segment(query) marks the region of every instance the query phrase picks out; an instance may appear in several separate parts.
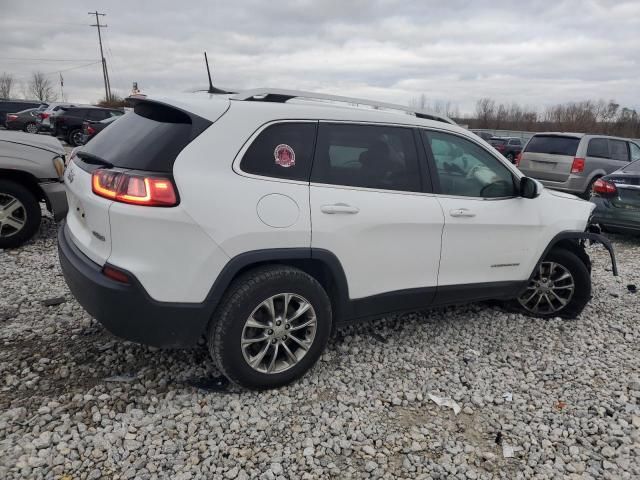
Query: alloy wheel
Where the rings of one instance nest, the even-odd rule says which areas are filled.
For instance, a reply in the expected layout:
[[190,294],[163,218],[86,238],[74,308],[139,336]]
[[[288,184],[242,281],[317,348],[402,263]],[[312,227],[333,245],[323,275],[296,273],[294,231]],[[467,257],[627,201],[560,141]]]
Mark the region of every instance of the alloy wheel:
[[258,305],[247,319],[242,332],[241,343],[242,352],[245,360],[253,369],[261,373],[274,374],[284,372],[299,363],[312,346],[317,331],[317,318],[311,303],[302,296],[291,293],[281,293],[268,298]]
[[29,133],[34,134],[38,132],[38,127],[37,125],[33,123],[29,123],[28,125],[27,123],[26,129],[27,133]]
[[26,224],[27,216],[26,210],[22,202],[12,195],[5,193],[0,193],[0,238],[5,238],[14,235],[22,230]]
[[539,267],[524,293],[518,299],[520,305],[528,311],[537,314],[549,315],[560,311],[572,300],[575,290],[575,284],[573,276],[569,270],[561,264],[554,262],[542,262]]
[[81,146],[83,143],[83,135],[81,131],[77,131],[72,135],[71,139],[71,143],[75,146]]

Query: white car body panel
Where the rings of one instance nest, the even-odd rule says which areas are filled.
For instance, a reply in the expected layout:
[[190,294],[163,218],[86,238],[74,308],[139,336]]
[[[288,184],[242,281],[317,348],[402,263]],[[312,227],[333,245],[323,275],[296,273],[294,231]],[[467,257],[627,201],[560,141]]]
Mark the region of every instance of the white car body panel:
[[106,262],[111,252],[111,232],[109,220],[109,207],[115,202],[93,194],[90,174],[71,162],[67,168],[64,177],[67,193],[67,197],[69,208],[66,219],[69,231],[76,246],[88,257],[97,264],[102,265]]
[[[443,221],[442,210],[435,196],[428,194],[395,192],[311,184],[311,198],[313,233],[312,247],[328,250],[336,255],[341,263],[348,281],[350,298],[361,298],[383,293],[415,288],[433,287],[437,286]],[[352,207],[358,213],[324,213],[325,206],[339,205]]]
[[154,300],[166,302],[187,302],[198,303],[204,301],[218,274],[230,259],[193,220],[180,204],[174,208],[152,208],[113,202],[109,210],[112,249],[107,263],[125,269],[133,273]]

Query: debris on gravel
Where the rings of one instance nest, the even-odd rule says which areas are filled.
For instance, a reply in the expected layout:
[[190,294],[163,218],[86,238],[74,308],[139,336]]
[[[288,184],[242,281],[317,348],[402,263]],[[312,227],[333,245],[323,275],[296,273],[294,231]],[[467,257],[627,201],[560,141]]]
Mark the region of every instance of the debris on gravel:
[[[0,251],[0,479],[185,479],[443,478],[640,478],[640,298],[626,287],[640,282],[640,239],[613,236],[621,277],[611,277],[606,251],[596,246],[588,248],[593,260],[594,297],[578,320],[539,320],[493,306],[477,304],[395,316],[338,330],[318,365],[299,382],[276,391],[252,392],[229,385],[220,391],[189,386],[195,378],[215,385],[217,373],[205,349],[165,351],[117,340],[87,315],[68,292],[58,265],[54,223],[45,216],[39,238],[19,249]],[[434,404],[429,394],[450,399],[462,409],[460,413]],[[66,302],[46,307],[41,299],[65,298]]]

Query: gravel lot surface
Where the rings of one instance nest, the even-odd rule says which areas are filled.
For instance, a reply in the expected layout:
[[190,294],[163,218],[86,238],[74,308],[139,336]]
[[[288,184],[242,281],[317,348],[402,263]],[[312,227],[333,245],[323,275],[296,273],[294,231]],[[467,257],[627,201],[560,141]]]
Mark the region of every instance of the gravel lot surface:
[[[615,235],[621,278],[614,280],[604,249],[592,247],[594,298],[577,321],[537,320],[482,304],[404,315],[340,330],[316,368],[298,384],[276,391],[257,393],[231,387],[222,392],[199,390],[188,382],[216,374],[204,348],[193,351],[162,351],[117,340],[91,319],[70,296],[58,266],[54,224],[46,218],[39,238],[18,250],[0,252],[0,479],[157,479],[436,478],[640,478],[640,294],[628,292],[627,284],[640,285],[640,240]],[[451,399],[462,409],[457,416],[451,407],[437,405],[429,395]],[[64,296],[64,304],[45,306],[43,300]]]

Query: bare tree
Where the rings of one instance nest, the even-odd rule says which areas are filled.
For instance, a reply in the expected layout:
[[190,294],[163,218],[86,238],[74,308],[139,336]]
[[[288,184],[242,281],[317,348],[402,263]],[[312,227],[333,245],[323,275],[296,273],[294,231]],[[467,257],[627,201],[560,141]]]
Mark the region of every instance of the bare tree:
[[57,96],[55,92],[53,84],[50,79],[45,76],[42,72],[34,72],[28,87],[29,94],[41,101],[52,101],[56,100]]
[[479,122],[479,128],[490,128],[490,125],[494,118],[495,112],[495,101],[489,98],[485,97],[478,100],[476,104],[476,112],[477,118]]
[[0,98],[5,99],[9,99],[11,96],[11,91],[13,87],[14,81],[12,74],[3,73],[0,77]]

